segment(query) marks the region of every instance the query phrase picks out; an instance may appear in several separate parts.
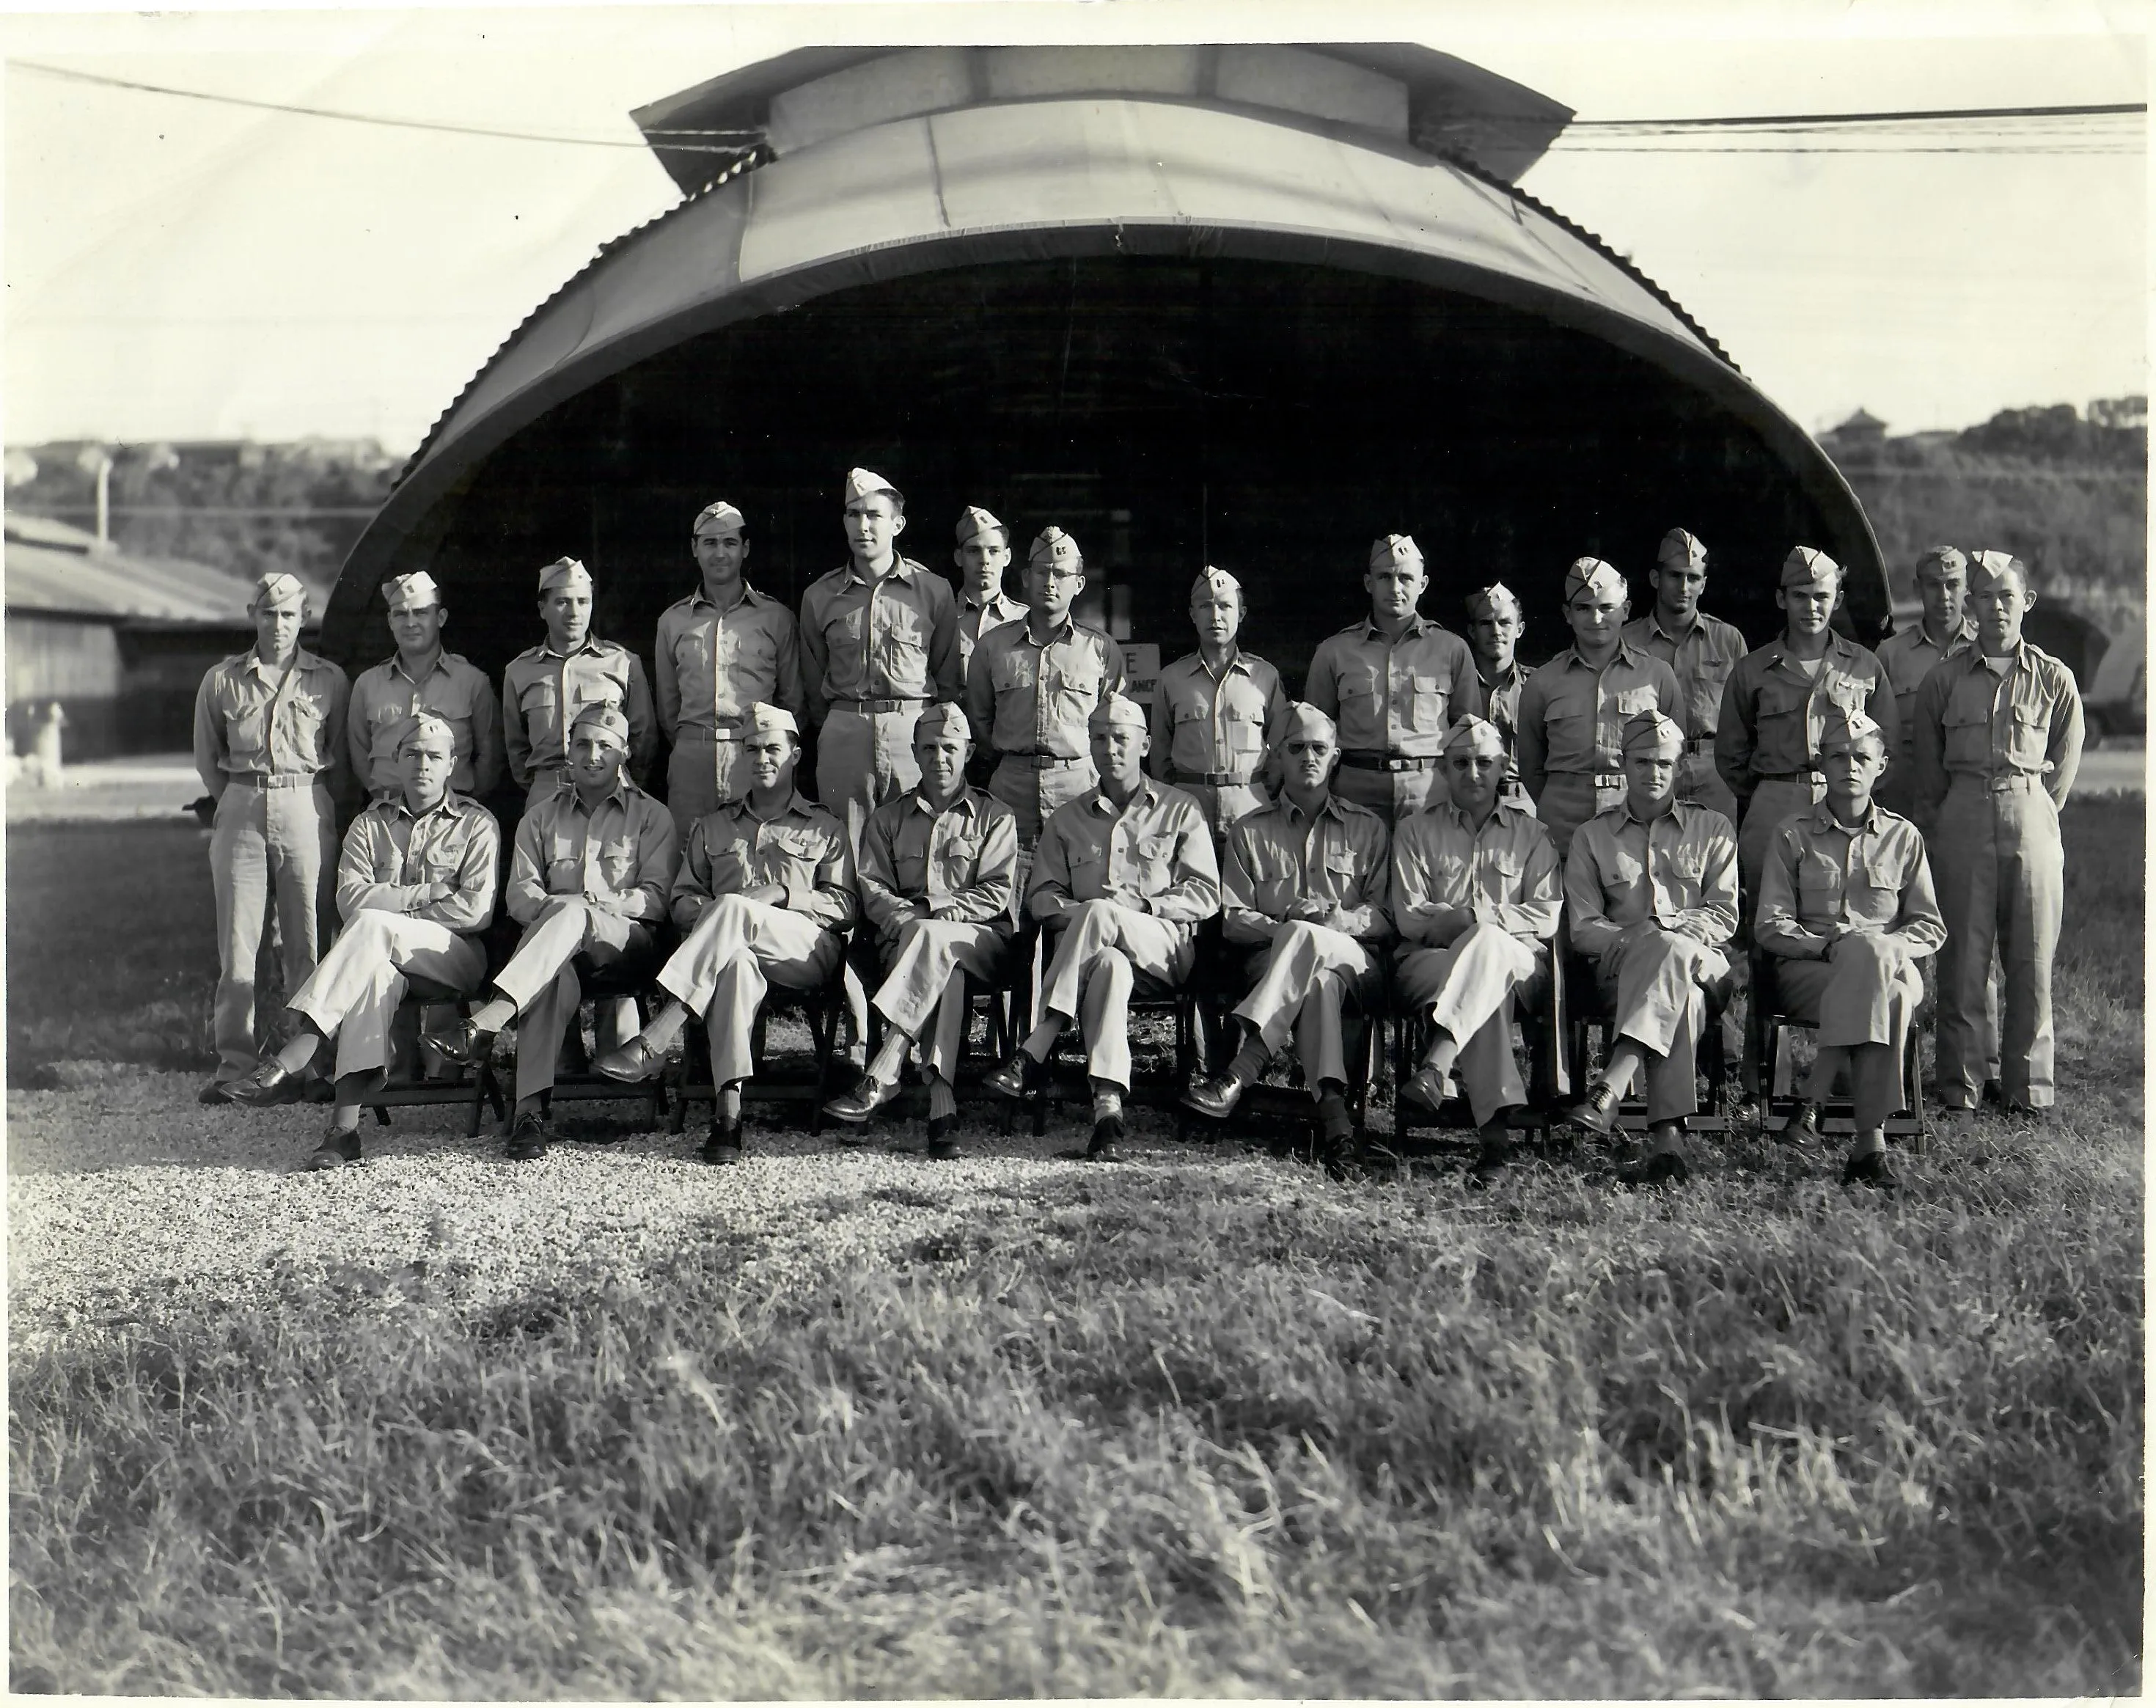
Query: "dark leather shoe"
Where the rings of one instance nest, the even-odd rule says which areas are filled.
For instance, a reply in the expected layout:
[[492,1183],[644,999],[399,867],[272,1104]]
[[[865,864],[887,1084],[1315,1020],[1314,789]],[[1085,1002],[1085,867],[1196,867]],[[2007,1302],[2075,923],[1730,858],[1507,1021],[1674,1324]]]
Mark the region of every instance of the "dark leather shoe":
[[1487,1190],[1503,1172],[1512,1161],[1513,1147],[1508,1137],[1493,1139],[1485,1136],[1480,1152],[1467,1171],[1466,1183],[1471,1190]]
[[1822,1136],[1820,1124],[1823,1113],[1822,1105],[1815,1100],[1805,1100],[1798,1108],[1782,1129],[1781,1137],[1785,1143],[1817,1144]]
[[1682,1184],[1689,1180],[1689,1165],[1682,1153],[1676,1151],[1663,1151],[1650,1155],[1635,1168],[1625,1170],[1619,1177],[1621,1184],[1633,1187]]
[[296,1101],[300,1092],[296,1076],[289,1072],[274,1057],[264,1061],[244,1078],[224,1084],[223,1100],[249,1107],[266,1107]]
[[1232,1071],[1210,1077],[1194,1077],[1186,1086],[1179,1100],[1183,1105],[1211,1120],[1224,1120],[1232,1114],[1246,1087],[1242,1079]]
[[639,1035],[597,1057],[590,1065],[597,1074],[622,1083],[641,1083],[658,1076],[662,1070],[665,1059],[663,1054],[652,1049]]
[[458,1018],[448,1025],[424,1032],[421,1043],[447,1060],[461,1066],[472,1066],[482,1061],[490,1054],[495,1034],[478,1027],[468,1018]]
[[1851,1156],[1845,1160],[1841,1179],[1845,1185],[1866,1185],[1888,1191],[1897,1188],[1900,1183],[1888,1151],[1882,1149]]
[[1979,1095],[1979,1103],[2002,1107],[2006,1106],[2008,1101],[2000,1080],[1997,1078],[1987,1078],[1983,1082]]
[[959,1155],[959,1146],[950,1133],[955,1126],[955,1117],[931,1117],[928,1123],[927,1155],[932,1160],[949,1161]]
[[536,1111],[530,1111],[516,1117],[508,1136],[506,1154],[512,1160],[526,1161],[543,1158],[547,1153],[549,1136],[544,1121]]
[[1444,1095],[1444,1077],[1435,1068],[1426,1065],[1420,1068],[1402,1085],[1398,1094],[1398,1103],[1414,1114],[1434,1118],[1439,1114]]
[[331,1128],[307,1161],[306,1167],[310,1172],[326,1171],[360,1162],[362,1156],[361,1140],[357,1130]]
[[745,1149],[742,1130],[739,1125],[726,1126],[715,1120],[709,1128],[706,1139],[698,1152],[701,1160],[709,1164],[727,1166],[737,1163],[742,1160]]
[[1608,1085],[1598,1084],[1591,1088],[1584,1100],[1563,1110],[1560,1119],[1564,1124],[1600,1136],[1608,1136],[1616,1126],[1619,1096]]
[[1090,1160],[1111,1160],[1115,1154],[1115,1147],[1126,1136],[1125,1122],[1119,1115],[1105,1118],[1096,1123],[1086,1154]]
[[866,1122],[875,1113],[897,1097],[903,1088],[897,1083],[881,1081],[865,1075],[855,1089],[830,1099],[824,1105],[825,1114],[839,1121],[856,1125]]
[[1022,1049],[1014,1051],[1012,1055],[983,1078],[983,1088],[1000,1096],[1022,1100],[1036,1093],[1047,1075],[1045,1064],[1036,1062],[1030,1054]]
[[226,1080],[213,1080],[201,1087],[198,1094],[198,1103],[205,1105],[219,1105],[232,1102],[231,1089],[238,1081]]

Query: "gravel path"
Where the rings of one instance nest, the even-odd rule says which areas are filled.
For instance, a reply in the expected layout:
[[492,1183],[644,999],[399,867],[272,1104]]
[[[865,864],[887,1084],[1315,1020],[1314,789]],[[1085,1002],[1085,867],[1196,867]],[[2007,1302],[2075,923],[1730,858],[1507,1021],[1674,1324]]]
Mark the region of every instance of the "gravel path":
[[[8,1093],[8,1302],[16,1346],[58,1331],[117,1326],[142,1303],[182,1292],[234,1300],[302,1278],[355,1280],[370,1291],[392,1288],[407,1265],[467,1269],[477,1297],[506,1297],[598,1264],[628,1276],[715,1230],[764,1242],[751,1264],[773,1285],[811,1278],[862,1255],[900,1255],[931,1234],[1009,1210],[1012,1195],[1101,1170],[1056,1155],[1084,1138],[1075,1113],[1052,1121],[1046,1138],[998,1133],[992,1116],[969,1113],[962,1137],[970,1154],[947,1164],[927,1160],[919,1121],[871,1126],[863,1149],[749,1123],[749,1160],[729,1171],[696,1161],[696,1135],[636,1133],[607,1145],[559,1141],[539,1163],[507,1162],[497,1136],[465,1137],[460,1110],[399,1109],[388,1129],[367,1121],[365,1164],[319,1175],[298,1172],[326,1121],[324,1109],[203,1109],[190,1075],[98,1066],[71,1090]],[[1116,1172],[1160,1177],[1163,1192],[1191,1190],[1199,1177],[1276,1181],[1283,1198],[1310,1191],[1313,1172],[1236,1146],[1172,1145],[1166,1116],[1133,1110],[1133,1139]],[[624,1131],[634,1106],[580,1105],[562,1123],[572,1131]]]

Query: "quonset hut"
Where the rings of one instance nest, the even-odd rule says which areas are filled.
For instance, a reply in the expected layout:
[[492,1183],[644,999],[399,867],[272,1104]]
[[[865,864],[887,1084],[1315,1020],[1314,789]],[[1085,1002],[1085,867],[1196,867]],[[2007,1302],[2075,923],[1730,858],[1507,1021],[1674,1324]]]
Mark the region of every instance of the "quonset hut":
[[[839,481],[854,463],[883,471],[908,494],[908,554],[947,571],[960,508],[982,503],[1014,526],[1017,551],[1051,520],[1077,536],[1117,629],[1173,657],[1189,649],[1186,589],[1203,562],[1231,567],[1250,591],[1246,641],[1298,681],[1317,640],[1368,609],[1359,578],[1372,536],[1411,531],[1430,561],[1424,612],[1458,628],[1465,592],[1501,577],[1527,601],[1529,658],[1558,649],[1563,570],[1583,552],[1607,557],[1633,577],[1639,609],[1660,535],[1681,524],[1709,542],[1717,576],[1709,602],[1758,641],[1774,629],[1776,567],[1793,542],[1819,544],[1850,568],[1848,625],[1867,642],[1889,621],[1889,595],[1866,518],[1826,456],[1668,295],[1609,248],[1516,185],[1573,115],[1547,98],[1445,54],[1408,44],[803,49],[699,85],[634,115],[685,201],[615,243],[520,326],[436,424],[347,562],[325,618],[325,649],[354,669],[389,650],[378,584],[391,574],[429,568],[456,613],[454,644],[491,674],[536,637],[535,570],[568,551],[597,576],[596,630],[648,653],[659,611],[695,584],[687,536],[698,508],[726,495],[750,517],[752,582],[789,602],[842,557]],[[713,152],[709,139],[747,132],[753,154]]]

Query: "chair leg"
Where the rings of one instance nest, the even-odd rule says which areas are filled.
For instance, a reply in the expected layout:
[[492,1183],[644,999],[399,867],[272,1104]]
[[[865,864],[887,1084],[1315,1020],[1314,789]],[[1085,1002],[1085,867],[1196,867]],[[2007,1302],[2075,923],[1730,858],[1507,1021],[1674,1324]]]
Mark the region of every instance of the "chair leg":
[[377,1104],[372,1106],[378,1126],[388,1127],[392,1124],[388,1109],[381,1105]]

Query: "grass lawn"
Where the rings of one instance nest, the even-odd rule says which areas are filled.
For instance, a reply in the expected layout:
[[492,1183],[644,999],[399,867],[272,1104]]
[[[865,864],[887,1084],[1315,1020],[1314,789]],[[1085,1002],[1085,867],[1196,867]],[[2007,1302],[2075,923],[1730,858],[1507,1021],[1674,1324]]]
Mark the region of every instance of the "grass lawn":
[[[17,1689],[277,1695],[1620,1695],[2137,1693],[2143,1619],[2143,803],[2077,800],[2068,813],[2067,937],[2058,960],[2062,1117],[2041,1126],[1988,1116],[1912,1162],[1898,1198],[1844,1193],[1828,1159],[1732,1139],[1689,1187],[1667,1196],[1617,1192],[1580,1162],[1527,1167],[1485,1198],[1449,1163],[1340,1185],[1237,1146],[1159,1147],[1166,1160],[1118,1170],[1042,1165],[970,1196],[849,1186],[840,1157],[802,1222],[889,1208],[903,1235],[772,1285],[773,1238],[721,1212],[639,1264],[567,1260],[547,1283],[506,1299],[446,1264],[388,1276],[299,1271],[244,1300],[146,1298],[126,1319],[86,1323],[11,1350],[11,1680]],[[93,908],[32,890],[32,874],[131,891],[120,962],[185,992],[209,906],[199,856],[162,864],[145,856],[164,832],[120,828],[10,834],[10,1055],[32,1042],[44,1062],[150,1048],[98,1017],[126,1000]]]

